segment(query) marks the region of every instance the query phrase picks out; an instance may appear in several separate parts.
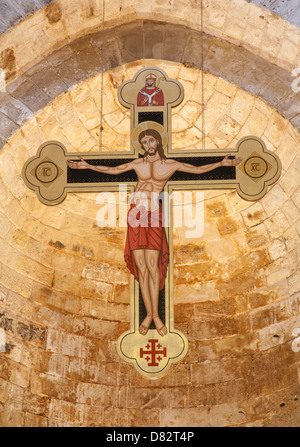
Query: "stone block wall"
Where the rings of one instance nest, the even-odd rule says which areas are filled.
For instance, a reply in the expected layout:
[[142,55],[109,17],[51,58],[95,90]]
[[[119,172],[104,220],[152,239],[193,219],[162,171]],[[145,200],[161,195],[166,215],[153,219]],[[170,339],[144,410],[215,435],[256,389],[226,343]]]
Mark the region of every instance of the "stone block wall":
[[[101,91],[101,12],[98,2],[57,0],[18,24],[0,37],[0,67],[6,74],[6,91],[0,94],[1,131],[0,176],[0,349],[0,426],[262,426],[299,425],[299,334],[300,246],[299,131],[298,94],[292,91],[292,71],[298,61],[300,33],[297,28],[267,11],[241,0],[205,2],[204,58],[205,142],[202,133],[202,91],[199,50],[201,39],[199,1],[173,1],[167,11],[163,0],[133,2],[129,0],[110,2],[107,10],[104,88],[103,147],[99,146]],[[97,194],[71,194],[58,207],[45,207],[24,184],[21,175],[23,165],[45,140],[58,139],[71,151],[125,150],[129,141],[129,113],[118,104],[116,91],[119,85],[146,65],[157,65],[184,84],[186,98],[173,114],[173,149],[217,149],[233,148],[241,137],[253,134],[263,139],[268,149],[278,153],[283,165],[281,180],[258,203],[246,202],[230,190],[206,191],[204,195],[204,235],[198,239],[186,238],[185,228],[174,228],[174,281],[175,327],[187,335],[190,347],[187,357],[160,379],[151,382],[118,357],[116,347],[117,337],[129,328],[129,275],[123,260],[125,228],[100,228],[95,220],[98,213]]]
[[[119,358],[116,351],[116,338],[129,328],[129,275],[123,260],[125,228],[99,228],[95,219],[100,206],[96,204],[96,194],[72,194],[56,208],[43,206],[21,180],[21,168],[27,157],[34,155],[39,144],[50,138],[62,141],[70,151],[99,151],[99,76],[80,83],[70,91],[59,96],[18,130],[3,149],[0,160],[1,184],[1,223],[0,326],[6,333],[6,352],[1,354],[1,407],[0,418],[2,426],[129,426],[258,426],[272,424],[272,419],[297,411],[299,395],[299,354],[293,349],[295,342],[294,329],[300,327],[299,304],[299,239],[300,229],[298,132],[275,110],[259,99],[216,76],[205,74],[205,86],[207,135],[206,146],[211,149],[233,147],[240,137],[254,131],[283,161],[283,174],[281,179],[259,203],[246,202],[233,192],[223,191],[205,192],[205,228],[202,238],[192,239],[186,237],[185,228],[174,228],[174,279],[175,327],[188,335],[189,351],[185,361],[172,367],[166,376],[156,381],[146,379]],[[156,61],[154,62],[185,85],[186,97],[173,116],[174,149],[201,147],[200,71],[179,64]],[[116,102],[116,86],[121,78],[130,78],[141,66],[154,64],[152,60],[117,68],[105,74],[104,139],[105,149],[122,150],[129,140],[129,113]]]

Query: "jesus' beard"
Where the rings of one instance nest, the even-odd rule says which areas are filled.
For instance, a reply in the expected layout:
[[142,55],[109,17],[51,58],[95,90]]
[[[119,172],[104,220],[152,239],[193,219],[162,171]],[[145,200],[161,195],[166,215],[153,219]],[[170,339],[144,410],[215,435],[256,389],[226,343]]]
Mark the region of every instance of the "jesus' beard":
[[155,156],[158,151],[158,148],[156,148],[153,153],[152,151],[150,154],[150,152],[145,150],[145,152],[144,157],[146,158]]

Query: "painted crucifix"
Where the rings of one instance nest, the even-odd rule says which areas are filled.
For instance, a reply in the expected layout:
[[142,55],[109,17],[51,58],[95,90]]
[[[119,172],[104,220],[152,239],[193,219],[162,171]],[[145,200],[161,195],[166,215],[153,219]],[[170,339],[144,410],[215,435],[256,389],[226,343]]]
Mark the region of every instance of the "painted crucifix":
[[156,130],[151,128],[151,123],[147,122],[149,128],[140,132],[138,139],[144,152],[144,156],[130,162],[113,167],[92,165],[84,160],[66,162],[71,169],[90,169],[94,171],[107,174],[116,175],[132,170],[136,173],[138,179],[136,188],[131,201],[131,206],[128,216],[128,229],[124,256],[128,268],[139,283],[147,315],[138,328],[141,335],[146,335],[153,319],[157,331],[160,336],[167,335],[167,328],[159,316],[158,308],[159,298],[159,292],[164,286],[169,260],[169,252],[167,240],[163,224],[162,206],[159,198],[167,182],[176,171],[200,175],[206,173],[223,166],[228,167],[236,166],[242,162],[241,158],[230,159],[228,154],[221,161],[200,166],[196,166],[170,158],[166,158],[160,133]]
[[[120,184],[129,186],[132,190],[127,219],[127,234],[124,257],[127,266],[131,273],[131,328],[118,339],[118,353],[124,360],[130,362],[144,375],[151,378],[157,378],[164,374],[172,364],[184,358],[188,349],[188,341],[184,334],[174,328],[172,217],[169,225],[164,226],[164,208],[171,206],[169,202],[166,207],[161,193],[166,192],[170,195],[175,190],[235,188],[241,197],[247,200],[257,200],[265,194],[269,185],[273,184],[280,176],[281,165],[277,156],[268,151],[260,139],[252,136],[246,137],[239,141],[235,149],[224,151],[172,151],[171,124],[171,108],[180,104],[184,95],[183,87],[178,81],[169,79],[166,73],[159,68],[151,67],[140,70],[133,79],[125,82],[119,87],[118,94],[120,103],[131,110],[131,151],[120,155],[98,153],[88,154],[68,153],[62,144],[52,141],[45,143],[39,150],[37,156],[28,160],[23,169],[23,178],[27,185],[36,191],[39,198],[45,204],[54,205],[63,201],[68,192],[85,191],[116,191]],[[141,102],[141,91],[145,85],[160,94],[161,99]],[[159,80],[159,93],[156,84]]]

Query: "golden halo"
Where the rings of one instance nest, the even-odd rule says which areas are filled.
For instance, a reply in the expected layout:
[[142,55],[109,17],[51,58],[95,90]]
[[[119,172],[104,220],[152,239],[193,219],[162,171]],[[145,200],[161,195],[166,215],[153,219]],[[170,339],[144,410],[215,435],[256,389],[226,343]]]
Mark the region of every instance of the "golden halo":
[[145,151],[141,148],[141,144],[139,142],[138,138],[141,132],[147,130],[152,129],[157,131],[160,133],[162,140],[162,144],[164,151],[168,143],[168,133],[166,129],[160,124],[156,122],[152,121],[144,121],[135,127],[135,128],[132,132],[131,137],[131,141],[134,148],[137,152],[143,155],[144,155]]

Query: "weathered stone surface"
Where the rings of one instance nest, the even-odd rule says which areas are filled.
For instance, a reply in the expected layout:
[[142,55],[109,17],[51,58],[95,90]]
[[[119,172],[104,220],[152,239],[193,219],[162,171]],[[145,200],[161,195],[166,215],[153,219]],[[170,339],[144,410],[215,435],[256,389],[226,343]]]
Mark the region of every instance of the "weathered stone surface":
[[[125,228],[100,228],[97,224],[97,194],[72,194],[57,208],[46,208],[22,183],[21,170],[24,163],[45,139],[57,138],[64,143],[69,151],[98,150],[101,96],[101,63],[102,33],[99,29],[99,3],[91,1],[66,4],[61,0],[28,21],[18,28],[19,41],[10,34],[14,50],[6,39],[1,60],[11,78],[6,93],[1,94],[2,140],[10,139],[0,157],[1,260],[0,271],[0,326],[6,333],[6,352],[0,354],[0,419],[2,425],[35,426],[260,426],[296,422],[299,394],[299,357],[296,331],[300,328],[299,311],[300,211],[298,133],[285,118],[297,119],[297,95],[291,94],[289,70],[299,44],[298,35],[288,26],[276,28],[272,15],[264,19],[242,0],[205,2],[206,29],[204,34],[205,66],[204,91],[207,149],[234,147],[237,139],[249,132],[261,135],[269,149],[276,151],[282,160],[284,175],[264,199],[254,204],[243,201],[234,192],[220,191],[206,192],[204,199],[204,234],[199,238],[188,239],[183,228],[174,228],[174,282],[175,326],[189,337],[189,352],[183,363],[174,366],[167,375],[153,382],[141,377],[131,366],[121,362],[115,349],[119,335],[130,329],[130,278],[123,259]],[[181,5],[180,24],[170,23],[162,1],[132,3],[124,0],[109,5],[114,11],[115,22],[105,33],[104,109],[103,114],[105,148],[119,150],[127,148],[129,140],[129,113],[117,104],[117,86],[144,66],[158,64],[170,75],[183,83],[186,95],[173,122],[175,146],[180,149],[202,145],[202,118],[201,34],[195,23],[199,18],[199,5],[191,0],[188,8],[178,0],[169,7]],[[156,8],[156,17],[139,15],[138,21],[133,8]],[[118,19],[120,6],[127,6],[127,24]],[[94,26],[90,33],[82,33],[82,26]],[[285,50],[287,65],[282,64]]]
[[162,59],[164,55],[164,45],[165,29],[165,25],[160,23],[156,24],[155,22],[145,22],[144,27],[145,51],[144,57],[147,58]]
[[271,11],[275,14],[285,18],[290,21],[294,24],[298,26],[300,25],[299,16],[299,5],[297,0],[283,0],[279,1],[265,0],[246,0],[250,3],[253,3],[257,5],[263,6]]
[[142,22],[138,23],[130,24],[125,26],[121,26],[118,30],[117,35],[118,39],[121,44],[121,48],[120,49],[122,57],[122,62],[128,61],[129,62],[136,60],[142,59],[144,56],[144,51],[143,26]]
[[47,331],[46,328],[42,327],[38,327],[31,324],[29,326],[25,323],[19,322],[17,328],[17,332],[20,337],[24,340],[33,341],[40,341],[44,345],[46,338]]
[[[29,117],[28,112],[34,113],[41,109],[52,99],[80,81],[96,75],[102,70],[102,32],[80,38],[54,52],[47,58],[30,69],[22,76],[7,87],[7,91],[14,99],[7,97],[8,102],[19,101],[9,112],[8,119],[20,126]],[[292,94],[291,87],[293,79],[285,70],[271,65],[266,61],[258,56],[253,56],[250,51],[236,47],[231,44],[205,34],[203,38],[204,56],[204,69],[216,75],[225,77],[227,81],[232,82],[251,93],[259,95],[272,106],[278,107],[279,111],[297,126],[297,95]],[[154,22],[140,21],[133,25],[127,24],[110,31],[106,31],[105,38],[105,49],[104,67],[106,71],[121,64],[146,57],[164,58],[177,62],[181,62],[190,67],[200,68],[202,64],[202,58],[198,50],[201,40],[201,34],[194,31],[190,33],[183,27]],[[14,69],[9,54],[3,53],[3,66],[9,64],[8,70],[13,77]],[[18,127],[9,128],[6,124],[2,139],[4,140],[12,135]],[[232,137],[227,136],[223,144],[231,141]],[[25,104],[25,110],[20,110],[20,104]],[[178,41],[182,48],[179,52]],[[19,120],[14,119],[16,112]],[[153,33],[153,26],[157,32]]]

